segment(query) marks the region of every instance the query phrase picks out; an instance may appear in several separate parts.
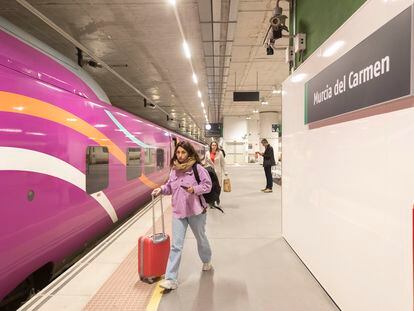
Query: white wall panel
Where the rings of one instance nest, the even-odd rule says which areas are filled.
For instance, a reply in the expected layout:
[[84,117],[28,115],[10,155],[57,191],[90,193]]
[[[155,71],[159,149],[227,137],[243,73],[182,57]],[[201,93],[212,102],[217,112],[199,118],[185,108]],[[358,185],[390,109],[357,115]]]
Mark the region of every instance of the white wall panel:
[[[295,83],[289,78],[283,84],[283,182],[282,196],[284,236],[342,310],[408,311],[413,309],[412,209],[414,196],[414,143],[414,108],[410,108],[310,130],[304,123],[304,83],[409,6],[413,1],[370,0],[324,43],[293,75],[305,74],[305,80]],[[321,57],[323,50],[338,40],[346,41],[343,49],[330,58]]]

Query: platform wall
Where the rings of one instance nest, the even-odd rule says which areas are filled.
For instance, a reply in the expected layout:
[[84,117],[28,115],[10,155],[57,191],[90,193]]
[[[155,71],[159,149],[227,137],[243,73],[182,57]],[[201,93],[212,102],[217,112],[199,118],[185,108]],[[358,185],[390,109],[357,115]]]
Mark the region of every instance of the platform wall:
[[[413,310],[413,229],[414,175],[414,108],[407,108],[368,116],[311,129],[304,122],[305,83],[394,17],[413,4],[412,0],[369,0],[283,83],[283,187],[282,191],[283,235],[324,288],[343,311],[358,310],[388,311],[393,310],[406,311]],[[331,57],[322,57],[322,51],[338,40],[346,41],[344,47]],[[413,97],[406,97],[402,102],[414,104]],[[291,81],[295,76],[297,82]]]

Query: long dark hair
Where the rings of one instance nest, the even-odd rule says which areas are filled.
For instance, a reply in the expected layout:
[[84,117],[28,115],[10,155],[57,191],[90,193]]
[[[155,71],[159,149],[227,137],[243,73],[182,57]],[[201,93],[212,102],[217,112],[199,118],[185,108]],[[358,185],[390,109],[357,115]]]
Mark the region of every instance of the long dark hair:
[[176,145],[173,156],[171,159],[170,163],[170,167],[173,167],[175,159],[176,160],[178,160],[176,154],[178,147],[180,147],[184,149],[188,153],[188,157],[191,157],[195,159],[196,161],[196,163],[200,164],[201,162],[199,156],[192,145],[189,142],[185,141],[181,141]]
[[219,151],[220,149],[218,143],[216,141],[212,141],[209,146],[209,150],[211,154],[212,150],[212,145],[215,143],[217,147],[216,151]]

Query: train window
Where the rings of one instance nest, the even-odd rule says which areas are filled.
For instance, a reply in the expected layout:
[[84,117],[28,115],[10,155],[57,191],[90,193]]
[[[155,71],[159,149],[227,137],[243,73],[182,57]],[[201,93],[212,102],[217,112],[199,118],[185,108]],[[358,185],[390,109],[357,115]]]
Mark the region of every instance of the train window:
[[145,151],[145,174],[149,174],[154,172],[155,171],[156,163],[156,149],[154,148],[146,148]]
[[174,150],[175,148],[178,143],[177,139],[175,136],[174,138],[172,138],[173,144]]
[[141,175],[141,148],[128,148],[126,157],[127,163],[126,172],[127,176],[127,180],[131,180],[137,178]]
[[109,157],[108,148],[104,146],[88,146],[86,154],[86,193],[90,194],[98,192],[108,187],[109,167]]
[[164,167],[164,161],[165,163],[164,154],[164,150],[162,149],[157,149],[156,153],[157,157],[157,169],[163,169]]
[[205,157],[205,153],[203,148],[202,147],[198,149],[198,153],[201,161],[203,161]]

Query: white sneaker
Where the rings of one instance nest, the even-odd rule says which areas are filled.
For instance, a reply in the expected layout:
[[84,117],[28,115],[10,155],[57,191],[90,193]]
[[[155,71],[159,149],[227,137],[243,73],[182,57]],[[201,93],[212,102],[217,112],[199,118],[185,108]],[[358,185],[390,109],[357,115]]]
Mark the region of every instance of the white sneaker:
[[176,289],[178,287],[178,283],[175,281],[166,279],[162,281],[159,285],[161,287],[165,289],[172,290]]
[[203,263],[202,270],[204,271],[208,271],[212,269],[213,267],[211,263],[211,262],[207,263]]

